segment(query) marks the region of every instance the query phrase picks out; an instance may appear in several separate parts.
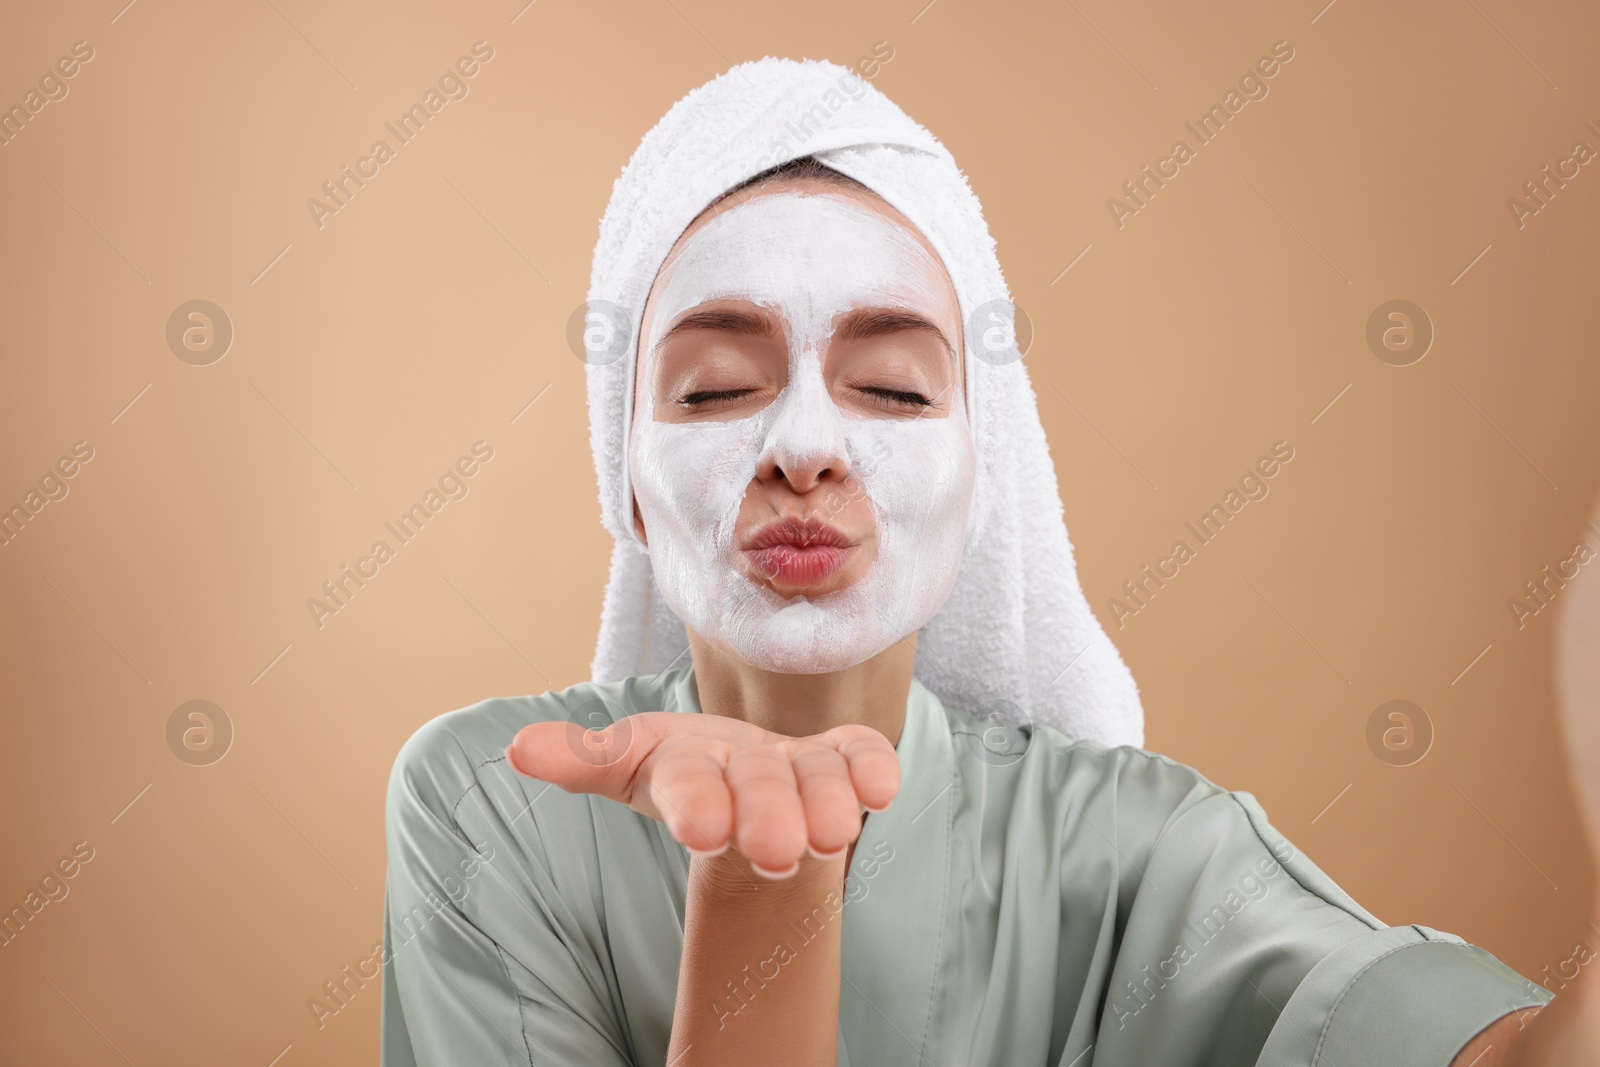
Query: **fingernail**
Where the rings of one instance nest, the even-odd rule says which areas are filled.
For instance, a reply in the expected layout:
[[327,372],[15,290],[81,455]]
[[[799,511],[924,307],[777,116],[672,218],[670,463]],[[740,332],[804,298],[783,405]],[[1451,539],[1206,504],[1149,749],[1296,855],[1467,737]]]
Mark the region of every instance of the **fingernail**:
[[714,858],[721,855],[727,851],[731,844],[731,840],[716,850],[709,851],[699,850],[685,846],[685,847],[692,857],[708,859],[709,858]]
[[781,871],[770,871],[751,861],[751,866],[753,870],[765,877],[776,880],[782,880],[792,877],[798,872],[800,864],[797,859],[788,869]]
[[869,813],[881,813],[887,810],[889,805],[885,805],[881,807],[874,807],[867,805],[863,801],[862,805]]
[[849,848],[848,844],[831,853],[822,853],[818,851],[808,843],[807,850],[810,855],[814,858],[823,861],[830,861],[844,856]]

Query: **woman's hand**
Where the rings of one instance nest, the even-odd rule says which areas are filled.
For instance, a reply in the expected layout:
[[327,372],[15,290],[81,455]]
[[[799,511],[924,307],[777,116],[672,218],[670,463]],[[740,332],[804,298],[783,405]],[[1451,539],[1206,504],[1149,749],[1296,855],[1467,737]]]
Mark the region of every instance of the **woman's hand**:
[[[1556,661],[1557,702],[1566,755],[1591,856],[1600,862],[1600,564],[1590,555],[1577,576],[1561,587],[1557,614]],[[1586,956],[1574,981],[1564,984],[1551,1003],[1533,1012],[1509,1014],[1484,1030],[1456,1055],[1455,1064],[1483,1067],[1553,1067],[1600,1063],[1600,965]],[[1600,504],[1598,500],[1588,526],[1600,531]],[[1600,898],[1592,902],[1590,926],[1600,914]]]
[[590,793],[611,798],[666,824],[670,833],[693,853],[714,855],[733,845],[756,871],[772,879],[793,876],[807,851],[821,860],[843,857],[862,830],[862,811],[883,811],[900,789],[900,772],[896,751],[883,734],[863,724],[846,724],[809,737],[795,738],[773,733],[743,721],[719,715],[649,712],[627,716],[601,730],[589,730],[572,721],[534,723],[520,730],[506,750],[511,767],[520,773],[550,782],[571,793]]
[[[1600,864],[1600,562],[1593,558],[1592,550],[1578,575],[1560,592],[1556,639],[1556,671],[1557,701],[1569,770],[1579,806],[1580,822],[1586,832],[1592,861]],[[1586,1047],[1590,1062],[1600,1062],[1600,965],[1589,958],[1577,982],[1562,991],[1556,1000],[1577,998],[1581,1005],[1572,1009],[1574,1020],[1566,1037],[1573,1048]],[[1592,506],[1588,529],[1600,530],[1600,498]],[[1600,918],[1600,886],[1590,908],[1590,927]],[[1531,1058],[1525,1062],[1539,1064],[1559,1061]]]

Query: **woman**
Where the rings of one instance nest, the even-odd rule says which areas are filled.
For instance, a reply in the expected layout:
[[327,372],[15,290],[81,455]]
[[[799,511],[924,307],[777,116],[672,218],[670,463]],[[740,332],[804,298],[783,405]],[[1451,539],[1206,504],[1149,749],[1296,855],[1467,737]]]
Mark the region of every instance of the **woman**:
[[682,99],[646,138],[617,183],[596,250],[588,341],[591,426],[605,523],[617,539],[592,681],[535,697],[491,700],[436,718],[405,745],[390,783],[383,1040],[384,1064],[980,1064],[1468,1064],[1578,1034],[1572,1011],[1537,1011],[1552,998],[1483,951],[1426,926],[1385,927],[1274,831],[1257,803],[1142,747],[1142,718],[1132,680],[1078,589],[1052,471],[991,240],[974,197],[943,146],[875,90],[834,64],[769,59],[737,67]]

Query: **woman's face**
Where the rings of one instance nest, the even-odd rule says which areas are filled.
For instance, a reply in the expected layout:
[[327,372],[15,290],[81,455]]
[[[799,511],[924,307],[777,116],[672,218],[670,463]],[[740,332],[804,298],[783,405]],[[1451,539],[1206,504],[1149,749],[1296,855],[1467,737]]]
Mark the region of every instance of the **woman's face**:
[[757,667],[790,674],[841,670],[877,654],[926,625],[951,592],[964,545],[975,461],[962,395],[960,310],[950,278],[927,240],[900,214],[872,194],[809,180],[780,180],[755,187],[747,198],[728,198],[699,217],[681,236],[656,277],[643,315],[629,456],[637,530],[647,542],[662,598],[688,627]]

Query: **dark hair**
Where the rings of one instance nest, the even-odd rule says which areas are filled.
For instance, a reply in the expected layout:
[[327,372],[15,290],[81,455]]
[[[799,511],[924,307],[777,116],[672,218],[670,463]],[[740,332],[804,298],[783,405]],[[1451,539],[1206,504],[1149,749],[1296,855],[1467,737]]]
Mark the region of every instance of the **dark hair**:
[[811,154],[789,160],[768,168],[734,186],[713,201],[713,205],[729,197],[745,192],[757,186],[779,179],[812,179],[836,185],[873,192],[868,186],[824,163]]

